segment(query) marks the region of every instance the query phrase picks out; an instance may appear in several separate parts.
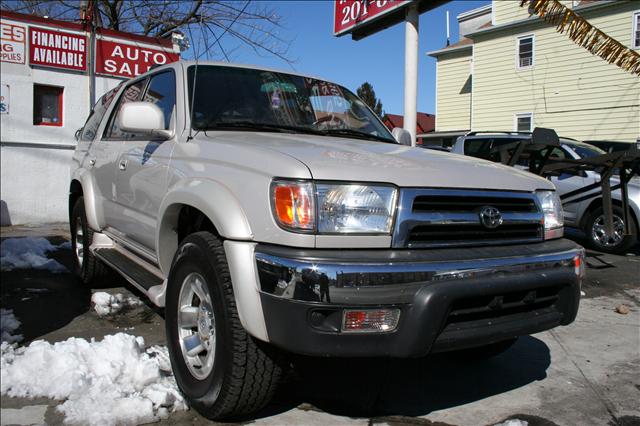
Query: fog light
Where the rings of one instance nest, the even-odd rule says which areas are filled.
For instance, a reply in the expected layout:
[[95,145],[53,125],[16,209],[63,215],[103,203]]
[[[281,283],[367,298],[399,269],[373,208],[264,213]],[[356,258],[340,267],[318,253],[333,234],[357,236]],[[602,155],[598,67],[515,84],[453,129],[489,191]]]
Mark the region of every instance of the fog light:
[[400,314],[400,309],[392,308],[394,309],[347,310],[343,311],[342,331],[351,333],[384,332],[390,332],[395,330],[397,326]]

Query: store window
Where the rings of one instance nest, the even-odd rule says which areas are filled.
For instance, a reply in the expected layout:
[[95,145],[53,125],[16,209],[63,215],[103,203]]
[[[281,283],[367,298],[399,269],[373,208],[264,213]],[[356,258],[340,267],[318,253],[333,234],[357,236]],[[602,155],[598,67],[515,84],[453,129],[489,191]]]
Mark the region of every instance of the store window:
[[534,65],[534,37],[535,36],[531,35],[526,36],[518,37],[517,42],[517,69],[523,69],[531,67]]
[[63,126],[63,87],[34,84],[34,92],[33,125],[55,126]]
[[515,115],[514,124],[514,130],[518,132],[531,132],[533,129],[533,113],[521,113]]

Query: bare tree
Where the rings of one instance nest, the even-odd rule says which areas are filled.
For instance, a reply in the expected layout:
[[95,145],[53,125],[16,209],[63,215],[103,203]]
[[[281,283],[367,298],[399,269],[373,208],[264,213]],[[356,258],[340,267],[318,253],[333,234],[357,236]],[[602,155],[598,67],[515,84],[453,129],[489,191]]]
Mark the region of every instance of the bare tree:
[[224,58],[229,60],[233,53],[243,47],[248,47],[261,56],[275,56],[290,65],[295,61],[288,55],[291,42],[279,34],[284,22],[271,3],[247,0],[239,1],[195,0],[191,1],[177,0],[90,0],[83,2],[76,0],[10,0],[2,2],[2,9],[76,22],[81,20],[80,7],[93,8],[96,26],[154,37],[169,37],[173,31],[179,31],[189,39],[194,55],[203,58]]

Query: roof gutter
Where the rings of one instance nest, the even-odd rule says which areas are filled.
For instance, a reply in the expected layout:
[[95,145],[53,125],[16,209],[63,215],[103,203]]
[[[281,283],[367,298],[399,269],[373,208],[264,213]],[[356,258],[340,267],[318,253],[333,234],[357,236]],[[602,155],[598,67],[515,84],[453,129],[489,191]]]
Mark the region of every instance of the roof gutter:
[[454,52],[458,52],[466,50],[470,50],[470,52],[473,48],[473,44],[467,44],[469,45],[464,45],[453,47],[444,48],[442,49],[429,52],[425,53],[429,56],[436,57],[445,54]]

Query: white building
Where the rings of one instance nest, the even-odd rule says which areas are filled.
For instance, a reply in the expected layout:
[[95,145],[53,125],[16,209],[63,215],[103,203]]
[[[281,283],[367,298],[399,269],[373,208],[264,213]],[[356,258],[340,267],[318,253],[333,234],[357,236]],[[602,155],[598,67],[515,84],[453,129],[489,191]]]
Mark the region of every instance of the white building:
[[0,208],[2,225],[56,222],[66,221],[68,217],[67,199],[69,179],[69,166],[75,143],[75,131],[82,127],[90,111],[91,102],[124,80],[147,71],[151,66],[179,60],[179,49],[171,40],[150,38],[112,30],[101,29],[93,36],[80,24],[3,11],[0,15],[1,46],[0,53],[0,86],[2,90],[0,108],[0,139],[1,153]]

